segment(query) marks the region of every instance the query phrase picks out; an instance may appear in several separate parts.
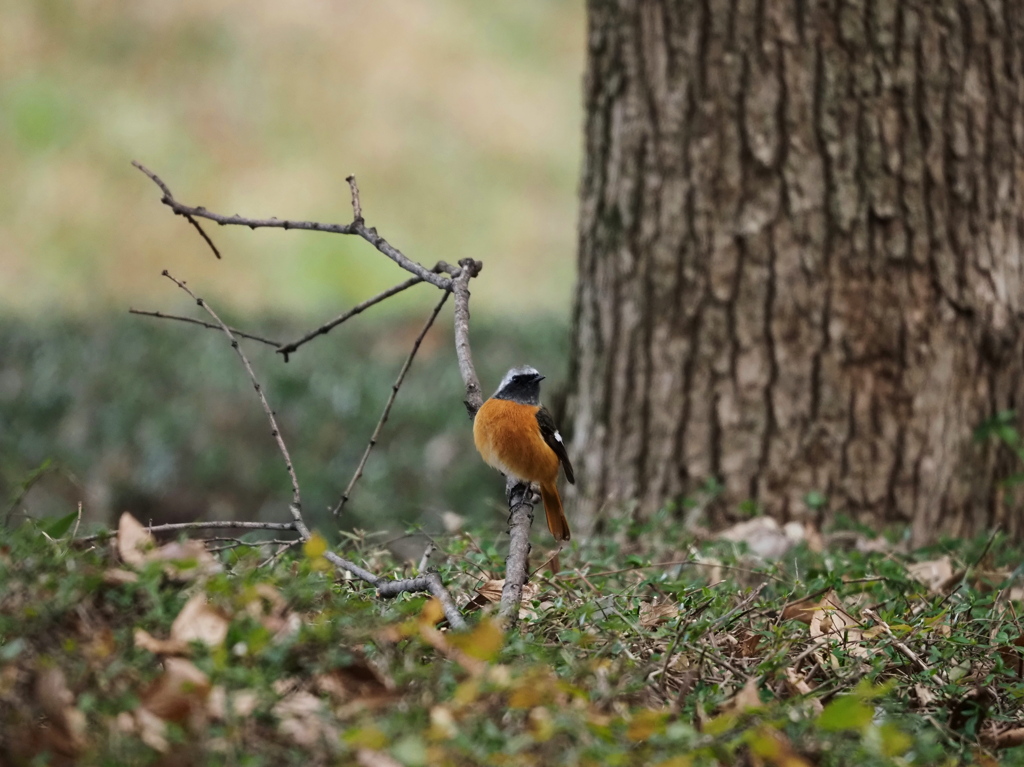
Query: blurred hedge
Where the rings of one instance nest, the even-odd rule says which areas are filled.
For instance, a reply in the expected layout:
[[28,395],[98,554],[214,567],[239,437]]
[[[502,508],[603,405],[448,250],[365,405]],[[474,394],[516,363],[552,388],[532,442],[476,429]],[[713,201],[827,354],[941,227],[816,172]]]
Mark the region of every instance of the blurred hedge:
[[[0,512],[38,516],[66,514],[82,500],[86,522],[109,522],[125,508],[146,522],[179,521],[206,518],[286,520],[290,486],[263,414],[243,369],[221,333],[173,322],[122,315],[88,321],[0,322]],[[425,318],[409,316],[355,321],[304,347],[286,364],[268,347],[246,341],[246,349],[278,417],[298,473],[308,520],[328,530],[334,526],[326,510],[337,502],[368,442],[401,364]],[[492,517],[496,530],[503,529],[502,486],[497,474],[482,464],[474,450],[453,348],[449,305],[425,341],[405,381],[382,436],[347,507],[343,526],[376,530],[400,528],[416,521],[437,530],[440,511],[452,510],[477,520]],[[550,376],[545,399],[556,404],[564,381],[568,331],[563,320],[546,318],[526,323],[475,323],[472,341],[485,390],[490,392],[509,365],[529,362]],[[274,338],[289,339],[308,329],[280,320],[233,317],[233,325]]]

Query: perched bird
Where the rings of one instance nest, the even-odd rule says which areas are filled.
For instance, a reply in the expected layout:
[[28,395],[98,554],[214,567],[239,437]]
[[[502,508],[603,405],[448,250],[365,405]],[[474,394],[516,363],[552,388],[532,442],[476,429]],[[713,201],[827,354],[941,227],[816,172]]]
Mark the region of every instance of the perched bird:
[[545,378],[533,367],[523,366],[508,371],[495,394],[485,402],[475,416],[473,429],[476,448],[486,463],[506,475],[539,485],[549,530],[558,541],[569,541],[570,532],[557,487],[558,470],[561,465],[569,482],[574,483],[573,471],[565,446],[549,411],[540,404],[540,381]]

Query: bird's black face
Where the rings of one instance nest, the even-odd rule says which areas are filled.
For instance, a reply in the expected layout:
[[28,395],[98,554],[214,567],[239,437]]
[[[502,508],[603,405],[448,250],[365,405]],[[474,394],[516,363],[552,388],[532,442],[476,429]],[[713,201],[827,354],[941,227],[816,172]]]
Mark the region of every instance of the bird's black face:
[[525,367],[513,369],[509,371],[495,395],[496,398],[513,401],[522,404],[539,405],[540,399],[540,383],[545,377],[532,368]]

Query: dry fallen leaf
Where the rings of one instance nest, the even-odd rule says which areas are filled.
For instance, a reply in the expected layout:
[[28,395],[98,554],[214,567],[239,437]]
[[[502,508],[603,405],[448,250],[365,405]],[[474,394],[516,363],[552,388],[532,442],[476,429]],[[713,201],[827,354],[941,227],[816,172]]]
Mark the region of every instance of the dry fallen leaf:
[[197,641],[214,648],[224,642],[227,635],[230,621],[222,612],[209,604],[204,592],[194,594],[183,607],[171,626],[171,639],[186,642]]
[[104,583],[114,586],[129,584],[138,582],[139,577],[137,573],[121,568],[110,568],[104,572],[103,577]]
[[231,716],[237,717],[241,719],[250,716],[255,710],[259,702],[259,694],[253,690],[241,690],[228,693],[223,686],[217,685],[211,689],[207,702],[207,711],[214,718],[222,721],[227,719]]
[[146,561],[160,561],[165,562],[164,572],[170,578],[177,581],[189,581],[198,577],[215,574],[221,570],[221,566],[214,556],[206,548],[202,541],[196,540],[171,541],[148,554]]
[[722,704],[719,709],[720,713],[739,714],[749,711],[759,709],[763,707],[758,690],[758,677],[750,677],[736,695]]
[[639,623],[642,628],[650,629],[667,622],[679,615],[679,608],[676,602],[667,601],[658,603],[651,603],[645,602],[640,604],[639,611]]
[[360,659],[346,666],[339,666],[326,673],[317,675],[313,680],[316,689],[328,695],[337,704],[355,704],[354,708],[372,708],[391,703],[394,699],[394,682],[380,673],[374,666],[364,659]]
[[360,748],[356,754],[356,760],[359,767],[403,767],[402,763],[395,759],[387,753],[366,748]]
[[36,678],[35,691],[36,701],[54,728],[49,734],[52,748],[62,753],[70,756],[80,752],[85,748],[86,719],[84,714],[74,706],[74,696],[68,687],[64,673],[60,668],[52,667],[41,670]]
[[142,629],[137,629],[134,633],[134,643],[136,647],[158,655],[184,655],[188,653],[189,647],[187,643],[180,640],[172,639],[161,639],[154,637],[146,631]]
[[907,571],[911,578],[927,586],[932,593],[941,593],[953,578],[954,572],[951,559],[946,555],[938,559],[922,562],[914,563],[907,566]]
[[156,548],[156,541],[152,534],[128,512],[123,512],[119,521],[117,543],[118,554],[124,563],[137,567],[142,567],[148,561],[147,556],[150,551]]
[[205,704],[210,691],[210,684],[206,675],[189,661],[181,658],[169,657],[164,660],[164,672],[142,697],[143,707],[162,720],[178,722],[192,721],[205,710]]
[[784,530],[773,517],[763,516],[738,523],[719,533],[716,537],[721,540],[737,543],[744,543],[753,555],[763,559],[779,559],[803,538],[803,527],[798,524],[792,528]]
[[167,739],[167,726],[165,721],[147,709],[141,708],[134,713],[134,730],[143,742],[151,748],[161,753],[168,753],[170,745]]
[[[119,519],[117,546],[118,554],[126,564],[140,568],[151,562],[158,561],[166,563],[164,570],[168,577],[181,581],[187,581],[199,576],[213,574],[221,569],[219,563],[199,540],[173,541],[158,547],[152,533],[140,523],[128,512],[124,512]],[[130,582],[127,576],[117,571],[108,571],[106,577],[115,584],[119,582]]]
[[834,590],[830,590],[817,605],[811,616],[809,628],[810,635],[817,643],[825,645],[831,640],[838,640],[851,655],[864,659],[869,657],[870,653],[864,645],[865,633],[856,619],[845,610],[840,599]]
[[792,667],[787,667],[785,670],[784,684],[791,694],[796,695],[805,696],[810,704],[815,714],[820,714],[823,709],[823,705],[820,699],[806,696],[812,696],[813,690],[807,681],[805,677]]
[[[475,604],[479,607],[487,603],[499,603],[505,583],[505,579],[490,579],[477,589],[477,597],[470,604]],[[526,583],[523,588],[523,603],[532,601],[537,598],[539,591],[539,587],[534,583]]]
[[272,713],[278,720],[278,731],[301,747],[309,749],[326,747],[332,751],[337,750],[339,743],[339,733],[328,714],[322,700],[308,692],[299,690],[279,701],[272,709]]
[[169,639],[158,639],[142,629],[136,629],[134,636],[135,645],[156,654],[165,655],[188,655],[190,648],[190,642],[195,641],[214,647],[220,645],[227,636],[230,621],[222,612],[208,603],[205,594],[200,592],[192,596],[186,603],[173,622]]

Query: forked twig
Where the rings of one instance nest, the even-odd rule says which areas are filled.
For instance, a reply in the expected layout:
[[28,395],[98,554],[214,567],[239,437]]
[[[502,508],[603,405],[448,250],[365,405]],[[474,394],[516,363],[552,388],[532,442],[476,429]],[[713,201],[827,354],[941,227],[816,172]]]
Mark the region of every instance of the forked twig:
[[[269,404],[250,364],[239,343],[228,327],[205,301],[196,295],[184,282],[176,279],[165,269],[162,274],[193,298],[215,321],[229,339],[233,348],[245,367],[270,424],[272,435],[284,460],[292,487],[293,494],[289,509],[293,519],[294,528],[303,541],[309,540],[312,535],[302,516],[300,488],[288,450]],[[343,558],[331,551],[326,551],[324,557],[341,569],[374,586],[380,596],[385,598],[411,591],[426,591],[438,598],[450,625],[458,630],[466,625],[461,614],[437,573],[429,573],[419,578],[394,581],[374,574]]]
[[[219,326],[196,319],[184,316],[167,314],[157,311],[149,311],[130,308],[129,313],[137,315],[163,319],[168,319],[198,325],[208,329],[221,330]],[[272,340],[242,331],[232,327],[230,330],[237,336],[250,339],[276,348],[280,346],[280,343]]]
[[360,313],[366,309],[423,281],[420,277],[413,277],[364,301],[335,318],[291,342],[278,345],[277,352],[283,355],[285,363],[289,361],[289,355],[294,352],[303,345],[316,338],[327,333],[335,327]]

